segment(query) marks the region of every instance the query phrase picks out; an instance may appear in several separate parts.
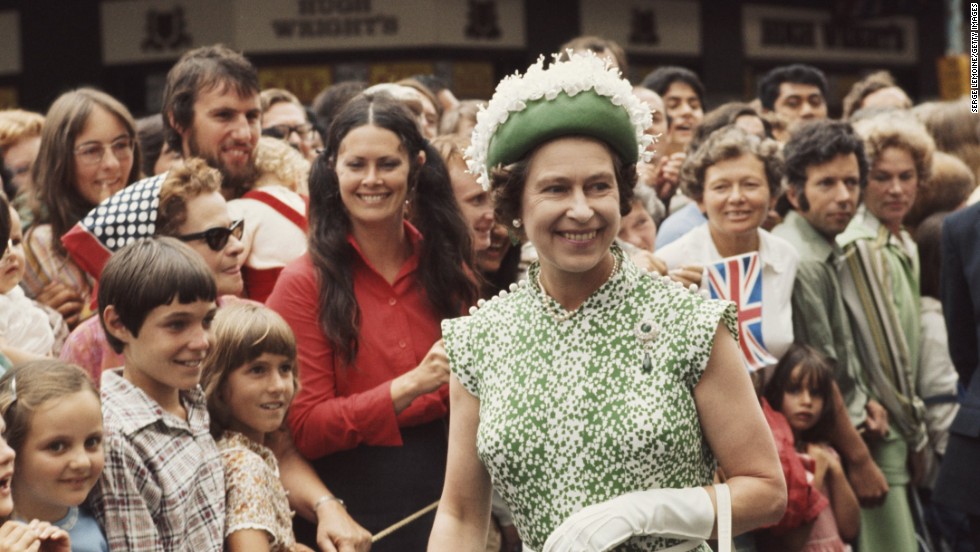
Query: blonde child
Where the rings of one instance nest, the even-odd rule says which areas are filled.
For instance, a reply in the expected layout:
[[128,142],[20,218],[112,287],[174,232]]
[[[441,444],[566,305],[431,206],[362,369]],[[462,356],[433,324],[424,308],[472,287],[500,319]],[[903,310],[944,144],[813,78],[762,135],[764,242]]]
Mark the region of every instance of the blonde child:
[[857,536],[860,523],[860,513],[858,501],[848,482],[837,453],[827,444],[834,426],[834,411],[832,405],[833,366],[831,361],[813,348],[802,344],[793,344],[780,360],[765,390],[765,397],[773,409],[784,414],[793,432],[796,447],[812,477],[812,485],[829,499],[830,507],[823,510],[815,520],[803,552],[841,552],[850,549],[843,541],[853,541]]
[[241,269],[248,298],[264,303],[274,287],[279,274],[288,263],[302,255],[307,251],[306,235],[308,223],[308,177],[311,164],[285,140],[268,137],[261,137],[255,151],[255,164],[258,174],[252,188],[239,197],[228,202],[228,207],[235,217],[244,220],[245,231],[242,239],[244,264]]
[[100,476],[104,464],[102,416],[98,394],[86,373],[78,367],[53,360],[37,360],[19,365],[0,378],[0,410],[3,420],[5,442],[0,449],[0,456],[14,460],[0,465],[3,472],[6,485],[0,486],[0,515],[13,518],[0,528],[0,550],[37,550],[68,550],[87,552],[107,552],[107,541],[93,516],[81,506]]
[[27,297],[19,284],[24,277],[26,265],[21,222],[17,212],[11,207],[2,206],[3,209],[9,209],[10,221],[10,236],[7,249],[0,258],[0,343],[5,347],[13,348],[27,355],[48,356],[57,355],[68,334],[68,328],[60,314]]
[[285,551],[310,549],[296,542],[292,530],[292,517],[285,490],[280,480],[277,460],[267,444],[273,433],[281,429],[298,384],[295,340],[290,328],[279,315],[263,306],[247,303],[224,307],[218,311],[213,324],[214,345],[203,366],[202,382],[211,419],[211,431],[218,444],[225,470],[226,496],[225,536],[227,551]]

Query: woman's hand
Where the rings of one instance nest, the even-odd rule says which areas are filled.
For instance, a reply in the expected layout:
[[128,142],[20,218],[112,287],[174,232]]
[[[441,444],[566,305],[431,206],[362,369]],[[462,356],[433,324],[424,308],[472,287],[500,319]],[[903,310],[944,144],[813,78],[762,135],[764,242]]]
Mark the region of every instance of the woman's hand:
[[662,275],[667,275],[667,266],[665,262],[659,258],[655,257],[653,253],[642,249],[636,249],[636,251],[629,256],[637,267],[648,272],[655,271]]
[[806,453],[814,462],[813,474],[814,472],[813,486],[822,492],[825,488],[826,484],[825,480],[830,474],[828,473],[831,468],[831,465],[834,459],[820,444],[808,443]]
[[889,429],[888,414],[884,407],[880,403],[873,399],[869,399],[866,406],[867,418],[865,424],[866,429],[865,434],[866,439],[870,440],[881,439],[887,435]]
[[371,546],[371,534],[355,522],[349,515],[343,505],[336,501],[330,500],[321,504],[316,512],[318,518],[317,531],[317,542],[323,552],[367,552]]
[[44,287],[36,298],[37,301],[59,312],[71,330],[80,322],[80,316],[84,306],[81,297],[76,291],[60,282],[51,282]]
[[667,156],[663,156],[653,164],[641,163],[639,172],[641,181],[654,189],[659,199],[667,205],[679,186],[680,169],[686,157],[685,153],[677,152]]
[[703,275],[704,267],[699,265],[685,265],[668,271],[667,275],[673,280],[680,282],[686,287],[688,287],[693,284],[700,287]]
[[448,358],[444,348],[442,340],[438,340],[430,349],[419,365],[412,370],[392,380],[391,393],[396,413],[400,413],[410,405],[415,398],[436,390],[443,385],[448,383],[450,374]]
[[0,528],[0,552],[10,552],[33,551],[38,550],[40,545],[37,532],[31,527],[21,522],[11,520],[4,523]]
[[614,548],[635,535],[653,535],[671,538],[705,540],[711,535],[716,516],[712,498],[704,488],[693,487],[680,489],[663,488],[632,492],[586,507],[571,515],[550,534],[541,552],[589,551],[603,552]]

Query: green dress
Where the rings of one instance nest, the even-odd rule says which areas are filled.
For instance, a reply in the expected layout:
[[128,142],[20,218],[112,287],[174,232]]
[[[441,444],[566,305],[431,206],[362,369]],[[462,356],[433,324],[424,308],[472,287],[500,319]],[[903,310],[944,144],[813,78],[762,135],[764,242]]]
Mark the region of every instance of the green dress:
[[[477,451],[496,488],[513,512],[516,525],[527,545],[539,551],[552,531],[565,519],[582,508],[633,491],[657,488],[684,488],[711,484],[717,463],[702,434],[692,392],[706,367],[719,320],[736,336],[736,311],[733,303],[706,299],[662,277],[641,272],[614,246],[622,267],[567,320],[561,321],[554,315],[565,311],[536,285],[539,265],[532,265],[528,280],[484,304],[470,316],[443,322],[443,335],[452,370],[465,389],[480,399]],[[708,545],[640,535],[624,543],[618,550],[655,551],[682,545],[677,550],[709,550]]]

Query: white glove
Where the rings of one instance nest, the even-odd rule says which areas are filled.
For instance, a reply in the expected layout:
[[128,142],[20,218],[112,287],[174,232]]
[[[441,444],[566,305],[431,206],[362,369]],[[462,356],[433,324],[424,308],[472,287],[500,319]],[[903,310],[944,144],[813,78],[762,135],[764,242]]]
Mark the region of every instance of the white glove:
[[547,539],[542,552],[606,552],[636,535],[653,535],[666,538],[706,540],[711,534],[715,519],[715,511],[708,493],[703,487],[681,489],[656,489],[629,493],[585,508],[567,518]]

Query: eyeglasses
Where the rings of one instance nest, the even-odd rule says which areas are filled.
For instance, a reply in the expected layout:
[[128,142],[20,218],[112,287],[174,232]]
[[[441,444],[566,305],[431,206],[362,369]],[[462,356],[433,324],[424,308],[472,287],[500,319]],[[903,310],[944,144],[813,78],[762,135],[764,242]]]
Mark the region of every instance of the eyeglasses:
[[175,236],[178,239],[185,242],[203,239],[211,250],[218,252],[223,250],[227,244],[231,235],[237,239],[241,239],[244,231],[243,218],[232,222],[229,227],[218,227],[210,228],[204,231],[185,235]]
[[83,164],[92,165],[96,165],[102,162],[105,156],[107,150],[111,150],[115,158],[120,162],[129,160],[133,157],[134,143],[131,138],[127,137],[114,140],[107,148],[105,144],[99,142],[87,143],[77,147],[74,150],[74,154]]
[[294,133],[299,136],[302,141],[310,140],[312,137],[313,126],[309,122],[297,125],[293,125],[283,124],[273,125],[262,130],[262,135],[275,138],[286,140]]

